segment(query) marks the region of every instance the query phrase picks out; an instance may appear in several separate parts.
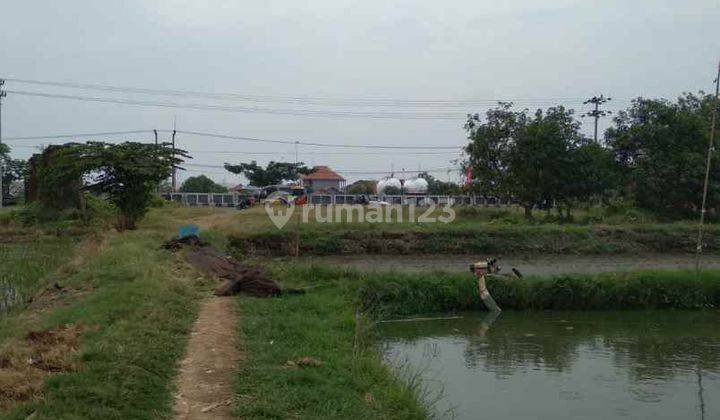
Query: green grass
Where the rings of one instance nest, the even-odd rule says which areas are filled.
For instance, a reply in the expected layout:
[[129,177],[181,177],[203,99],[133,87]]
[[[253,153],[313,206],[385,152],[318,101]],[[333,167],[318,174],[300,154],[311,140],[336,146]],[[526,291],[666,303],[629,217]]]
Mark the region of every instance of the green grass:
[[189,278],[195,277],[174,269],[174,256],[158,247],[167,234],[161,232],[144,230],[112,236],[107,248],[60,280],[68,287],[86,290],[89,294],[72,298],[64,305],[40,314],[40,324],[19,325],[5,336],[22,334],[29,329],[36,330],[66,324],[79,324],[85,328],[79,351],[80,371],[52,376],[48,379],[41,399],[24,404],[4,415],[10,419],[23,418],[35,411],[37,418],[92,418],[115,419],[169,418],[172,410],[172,381],[176,373],[176,364],[183,353],[188,331],[195,317],[198,288]]
[[[720,307],[720,271],[706,271],[698,275],[688,271],[639,271],[623,273],[607,273],[595,275],[566,275],[543,278],[528,277],[523,279],[495,276],[490,276],[486,285],[501,308],[515,310],[597,310],[652,309],[699,309]],[[476,279],[470,274],[398,274],[387,273],[369,275],[358,294],[364,308],[378,318],[419,314],[453,312],[467,310],[485,310],[478,296]]]
[[[300,250],[303,255],[368,254],[427,254],[431,253],[450,254],[526,254],[541,253],[564,254],[616,254],[646,252],[694,252],[698,225],[693,221],[679,221],[666,223],[640,212],[629,210],[618,215],[608,215],[606,210],[591,209],[582,213],[571,224],[539,211],[537,220],[528,221],[515,209],[458,207],[456,219],[450,223],[370,223],[344,220],[338,223],[317,223],[312,213],[308,223],[299,223]],[[224,212],[229,216],[223,232],[229,239],[229,244],[233,251],[242,256],[265,255],[289,255],[293,250],[297,226],[294,219],[289,221],[282,230],[278,230],[271,222],[263,208],[256,208],[234,213],[224,210],[201,208],[187,209],[177,208],[173,212],[205,215]],[[720,224],[707,224],[704,247],[707,252],[720,252]]]
[[[592,226],[547,224],[543,225],[487,225],[465,222],[456,224],[413,225],[400,229],[379,224],[349,225],[305,225],[300,227],[300,252],[304,255],[365,254],[530,254],[534,253],[569,254],[615,254],[645,252],[692,252],[695,248],[697,230],[696,226],[685,224],[622,226]],[[271,231],[230,236],[229,243],[233,250],[241,255],[288,255],[291,251],[295,235],[293,230]],[[707,228],[704,242],[707,253],[720,251],[720,240],[719,229],[714,225]]]
[[[239,400],[236,410],[240,418],[275,419],[295,418],[310,419],[328,418],[347,419],[414,419],[425,418],[427,411],[418,401],[415,391],[393,376],[387,367],[382,364],[380,356],[368,336],[365,327],[362,337],[366,340],[355,359],[353,355],[355,296],[358,274],[347,271],[326,270],[315,267],[289,265],[275,270],[275,274],[285,285],[300,286],[315,285],[307,295],[265,299],[243,298],[239,300],[242,340],[248,353],[247,360],[241,364],[237,385]],[[323,361],[322,367],[291,367],[286,363],[307,356]]]
[[[21,304],[53,280],[49,275],[70,257],[79,239],[72,237],[41,236],[20,239],[9,243],[0,243],[0,294],[4,293],[2,289],[12,287],[16,295],[13,307]],[[2,311],[2,304],[0,304],[0,314]]]

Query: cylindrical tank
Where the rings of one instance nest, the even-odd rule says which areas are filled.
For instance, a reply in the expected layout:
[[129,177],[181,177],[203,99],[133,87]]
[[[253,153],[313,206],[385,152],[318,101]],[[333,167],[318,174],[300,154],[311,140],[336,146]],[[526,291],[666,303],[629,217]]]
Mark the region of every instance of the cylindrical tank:
[[400,180],[396,178],[388,178],[379,181],[376,188],[379,195],[385,194],[385,190],[390,187],[393,187],[398,189],[402,189],[402,184]]
[[406,194],[427,194],[428,188],[428,183],[425,179],[421,178],[416,178],[408,180],[404,183],[404,190]]

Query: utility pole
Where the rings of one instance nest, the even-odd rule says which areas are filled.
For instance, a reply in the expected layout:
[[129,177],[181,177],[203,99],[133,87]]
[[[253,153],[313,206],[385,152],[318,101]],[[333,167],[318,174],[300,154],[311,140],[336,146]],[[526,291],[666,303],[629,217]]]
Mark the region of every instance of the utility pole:
[[[153,129],[154,136],[155,152],[158,153],[158,136],[157,129]],[[160,194],[160,185],[159,182],[156,188],[156,194]]]
[[601,94],[600,96],[595,96],[582,103],[585,104],[594,104],[594,110],[588,112],[582,115],[582,117],[590,117],[594,118],[594,140],[597,144],[598,140],[598,122],[601,117],[604,117],[612,113],[611,111],[600,110],[599,106],[611,100],[612,99]]
[[706,211],[706,205],[712,154],[714,151],[714,139],[718,108],[720,104],[720,63],[718,64],[717,75],[715,81],[716,86],[715,93],[715,98],[712,109],[712,115],[706,162],[706,167],[704,183],[701,209],[696,250],[696,272],[699,273],[700,267],[700,259],[702,252],[702,239],[703,235],[704,219]]
[[[172,173],[172,190],[173,192],[177,192],[176,183],[177,183],[176,170],[175,164],[173,162]],[[176,148],[175,143],[176,131],[174,127],[172,134],[172,156],[174,161],[175,156],[175,152]]]
[[[6,91],[2,89],[5,83],[5,79],[0,79],[0,148],[2,145],[2,101],[3,97],[6,97]],[[0,209],[3,208],[4,195],[3,190],[4,192],[3,185],[3,178],[4,174],[3,170],[4,164],[4,160],[0,157]]]

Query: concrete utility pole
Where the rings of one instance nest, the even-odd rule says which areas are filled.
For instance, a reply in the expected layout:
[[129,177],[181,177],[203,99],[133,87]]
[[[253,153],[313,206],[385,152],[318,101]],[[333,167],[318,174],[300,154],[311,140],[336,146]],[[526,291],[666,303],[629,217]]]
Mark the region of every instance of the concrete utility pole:
[[[176,169],[175,165],[173,162],[172,173],[172,190],[173,192],[177,192],[176,181],[177,183]],[[175,157],[175,149],[176,151],[175,142],[176,130],[174,129],[173,128],[172,137],[172,154],[173,160]]]
[[718,64],[717,75],[715,81],[716,86],[715,99],[713,105],[712,117],[706,162],[706,168],[700,218],[696,250],[696,272],[699,272],[700,268],[700,257],[702,253],[702,243],[704,219],[706,211],[706,205],[712,154],[714,151],[714,139],[718,108],[720,105],[720,63]]
[[[172,157],[174,161],[176,149],[175,137],[176,135],[176,127],[177,119],[176,114],[173,119],[172,145]],[[171,187],[173,193],[177,192],[177,176],[175,164],[173,162],[172,170]]]
[[606,116],[613,112],[609,111],[599,110],[599,106],[611,100],[611,98],[605,97],[601,94],[600,96],[595,96],[585,101],[583,104],[594,104],[594,110],[588,112],[582,115],[582,117],[590,117],[594,118],[594,140],[597,144],[598,140],[598,124],[599,118]]
[[[2,89],[5,83],[5,79],[0,79],[0,147],[2,144],[2,100],[6,95],[6,91]],[[3,159],[0,159],[0,210],[3,206],[4,197],[3,190],[4,192],[3,185],[3,175],[4,177],[3,167],[4,163]]]

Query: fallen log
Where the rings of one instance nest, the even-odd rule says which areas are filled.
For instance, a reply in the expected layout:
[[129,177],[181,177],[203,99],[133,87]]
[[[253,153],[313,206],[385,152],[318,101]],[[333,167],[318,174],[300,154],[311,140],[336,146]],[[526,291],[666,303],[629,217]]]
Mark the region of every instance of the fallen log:
[[241,293],[257,297],[270,297],[284,294],[295,294],[303,292],[295,289],[287,289],[283,290],[279,284],[270,278],[264,268],[247,264],[224,255],[212,246],[203,242],[195,236],[188,236],[180,239],[174,239],[165,243],[164,247],[173,251],[179,250],[184,247],[188,248],[185,255],[188,262],[205,274],[223,280],[222,284],[215,289],[216,296],[226,296]]

